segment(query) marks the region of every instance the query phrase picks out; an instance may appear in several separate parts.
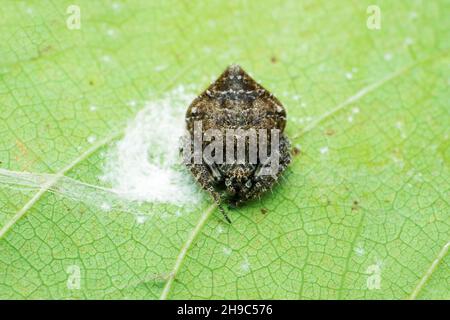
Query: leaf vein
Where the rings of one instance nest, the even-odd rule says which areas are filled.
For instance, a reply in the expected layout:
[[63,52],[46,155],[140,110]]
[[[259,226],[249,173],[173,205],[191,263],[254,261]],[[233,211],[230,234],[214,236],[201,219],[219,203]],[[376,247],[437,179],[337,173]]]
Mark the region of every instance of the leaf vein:
[[215,203],[207,208],[203,213],[198,221],[196,225],[183,245],[176,259],[175,263],[167,281],[164,287],[161,295],[159,300],[166,300],[171,289],[174,280],[177,274],[183,263],[188,251],[190,248],[193,242],[196,238],[212,213],[217,206]]
[[9,220],[6,223],[0,230],[0,239],[12,228],[14,224],[20,220],[33,206],[42,196],[45,193],[63,177],[66,173],[72,169],[79,163],[88,157],[97,150],[111,141],[122,133],[122,131],[117,131],[112,134],[101,140],[100,140],[76,158],[66,166],[57,172],[56,172],[54,176],[44,184],[42,186],[24,206]]
[[431,56],[427,58],[419,61],[418,61],[400,69],[384,77],[380,80],[373,83],[361,89],[353,95],[348,98],[320,116],[316,120],[311,122],[299,133],[293,136],[292,139],[295,140],[312,130],[324,121],[340,111],[346,107],[359,100],[368,94],[380,87],[404,74],[410,70],[426,62],[431,60],[437,56]]
[[416,299],[421,290],[434,272],[439,264],[445,256],[447,253],[450,246],[450,241],[448,241],[439,252],[436,258],[434,259],[432,263],[418,283],[409,297],[410,301]]

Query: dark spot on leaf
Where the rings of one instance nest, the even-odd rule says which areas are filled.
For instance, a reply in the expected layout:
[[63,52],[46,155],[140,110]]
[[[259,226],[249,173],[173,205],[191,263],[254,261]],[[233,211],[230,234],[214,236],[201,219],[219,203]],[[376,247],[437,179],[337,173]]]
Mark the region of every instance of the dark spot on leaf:
[[89,80],[89,85],[93,86],[95,84],[93,80]]
[[38,56],[35,58],[39,58],[39,57],[44,55],[49,52],[53,49],[53,46],[52,45],[48,45],[38,49]]
[[354,199],[352,207],[352,211],[355,211],[359,209],[359,203],[356,199],[355,201]]
[[329,136],[333,136],[336,132],[335,130],[331,129],[327,129],[325,132],[325,134]]
[[267,214],[268,210],[269,209],[263,208],[260,209],[260,210],[262,214]]
[[301,151],[300,150],[298,147],[293,147],[292,150],[292,154],[295,156],[299,155]]
[[52,45],[48,45],[44,47],[43,47],[41,51],[42,52],[47,52],[53,49]]
[[272,56],[271,58],[271,62],[275,64],[276,62],[277,64],[278,60],[276,56]]

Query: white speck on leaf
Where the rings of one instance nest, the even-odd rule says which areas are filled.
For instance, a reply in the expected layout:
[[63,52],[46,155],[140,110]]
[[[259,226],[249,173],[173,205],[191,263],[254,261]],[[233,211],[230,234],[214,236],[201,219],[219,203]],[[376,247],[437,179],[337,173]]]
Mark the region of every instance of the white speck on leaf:
[[94,135],[90,136],[87,138],[88,143],[93,144],[96,140],[97,139],[96,136],[92,136]]
[[356,247],[358,248],[355,248],[355,252],[358,256],[362,256],[366,253],[365,252],[364,248],[360,247]]
[[393,57],[392,53],[388,52],[384,54],[384,58],[387,62],[388,61],[392,60]]
[[232,249],[227,247],[224,247],[223,249],[223,253],[228,256],[232,253]]
[[406,138],[407,135],[406,134],[403,128],[403,123],[401,121],[397,121],[395,125],[395,127],[399,130],[401,138]]
[[136,100],[131,100],[127,103],[128,105],[128,106],[132,107],[136,107],[137,105],[137,104]]
[[154,69],[154,71],[159,72],[164,70],[168,67],[165,65],[158,65],[160,66],[156,66]]
[[325,154],[328,153],[329,149],[328,146],[327,146],[320,148],[320,152],[321,154]]
[[213,19],[209,19],[207,22],[209,26],[214,28],[214,26],[215,28],[217,24],[216,20]]
[[404,44],[407,46],[409,46],[413,44],[414,42],[414,40],[410,37],[406,37],[404,41]]
[[112,9],[115,11],[119,11],[121,9],[121,5],[120,4],[115,2],[115,3],[112,4]]
[[141,215],[137,215],[139,216],[136,216],[136,221],[138,224],[142,224],[146,222],[148,220],[148,216]]
[[103,202],[100,207],[103,211],[107,211],[106,212],[111,210],[111,205],[109,203]]
[[112,37],[116,35],[116,31],[113,29],[108,29],[106,33],[108,36]]
[[248,258],[247,256],[244,260],[244,261],[241,265],[241,270],[245,272],[248,272],[249,271],[251,266],[248,260]]
[[415,174],[413,177],[414,180],[417,181],[422,182],[424,181],[422,173],[418,172],[420,173]]
[[312,117],[308,116],[309,117],[297,118],[291,118],[291,122],[292,121],[296,123],[301,124],[307,123],[312,121]]
[[417,17],[418,16],[416,12],[412,11],[411,13],[410,11],[409,18],[411,20],[415,20]]
[[112,61],[112,58],[110,56],[106,55],[105,55],[101,57],[101,60],[106,63],[108,63]]
[[398,165],[399,168],[403,168],[404,166],[404,162],[399,158],[395,156],[392,156],[392,159],[395,164]]

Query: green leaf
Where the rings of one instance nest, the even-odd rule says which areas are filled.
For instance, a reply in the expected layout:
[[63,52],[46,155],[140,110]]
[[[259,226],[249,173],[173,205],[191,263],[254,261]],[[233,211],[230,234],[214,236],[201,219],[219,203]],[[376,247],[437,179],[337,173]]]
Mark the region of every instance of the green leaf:
[[[444,1],[376,1],[381,11],[381,29],[373,30],[366,26],[370,1],[207,1],[80,1],[4,1],[0,15],[0,232],[0,298],[147,298],[192,298],[359,299],[450,298],[450,203],[449,29],[448,3]],[[232,225],[225,223],[207,195],[188,205],[157,201],[140,203],[111,192],[113,186],[101,181],[107,156],[146,101],[169,94],[180,85],[197,94],[230,63],[238,63],[280,99],[288,110],[287,134],[299,151],[278,187],[259,200],[231,212]],[[67,8],[74,4],[80,7],[81,29],[67,28]]]

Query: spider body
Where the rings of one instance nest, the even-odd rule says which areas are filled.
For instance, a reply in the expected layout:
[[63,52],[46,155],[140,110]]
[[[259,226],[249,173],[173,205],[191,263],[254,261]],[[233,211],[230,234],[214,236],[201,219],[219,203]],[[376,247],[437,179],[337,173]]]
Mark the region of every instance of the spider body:
[[[223,161],[206,161],[202,160],[195,163],[187,160],[186,165],[200,185],[211,194],[228,220],[220,204],[224,201],[232,206],[237,206],[260,196],[272,187],[290,162],[289,142],[284,133],[286,122],[286,112],[280,101],[254,80],[239,65],[231,65],[223,72],[221,76],[193,101],[186,112],[186,125],[192,148],[194,147],[194,141],[196,123],[201,123],[201,134],[206,134],[211,131],[216,133],[215,137],[221,134],[223,146],[222,154],[228,156],[228,141],[234,148],[230,154],[236,156],[232,162],[227,159]],[[253,150],[258,156],[264,151],[268,156],[277,155],[277,167],[268,174],[263,175],[261,169],[267,164],[259,157],[251,162],[251,156],[247,155],[243,158],[236,160],[239,146],[245,146],[245,150]],[[272,131],[277,131],[277,149],[272,149],[270,144],[274,141],[274,136],[270,135]],[[203,149],[207,147],[209,141],[200,141]],[[217,156],[221,150],[215,149],[211,156]],[[228,140],[227,135],[231,130],[235,134]],[[266,135],[266,144],[262,139]]]

